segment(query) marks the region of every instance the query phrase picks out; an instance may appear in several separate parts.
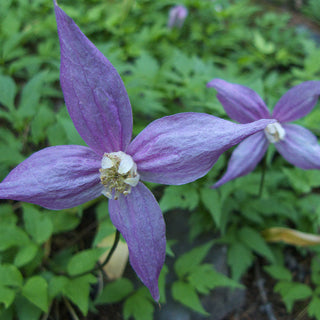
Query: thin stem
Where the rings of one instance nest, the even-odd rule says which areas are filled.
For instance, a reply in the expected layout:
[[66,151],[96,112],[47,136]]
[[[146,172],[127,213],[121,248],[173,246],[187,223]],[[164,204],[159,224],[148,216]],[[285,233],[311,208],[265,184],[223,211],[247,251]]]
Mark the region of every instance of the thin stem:
[[66,306],[73,320],[80,320],[78,316],[73,308],[67,299],[63,298],[65,299],[63,299]]
[[103,263],[98,266],[97,268],[93,269],[93,271],[100,270],[108,263],[111,258],[113,254],[116,249],[117,246],[120,239],[120,233],[117,229],[116,232],[115,237],[113,245],[108,254],[108,255]]
[[79,277],[84,275],[89,274],[96,271],[102,270],[103,267],[108,263],[111,258],[113,254],[116,249],[117,246],[120,239],[120,232],[117,230],[116,229],[115,238],[113,244],[105,260],[102,264],[98,264],[98,266],[90,270],[74,276],[72,277]]
[[57,274],[66,276],[70,278],[76,278],[92,273],[96,271],[102,270],[102,269],[110,260],[117,246],[120,239],[120,232],[117,230],[116,229],[115,238],[113,244],[104,262],[101,264],[98,263],[98,266],[90,270],[79,274],[73,275],[71,276],[64,273],[57,273]]
[[265,176],[267,164],[267,157],[265,154],[264,160],[262,166],[261,176],[260,183],[259,187],[258,198],[261,198],[263,190],[265,180]]

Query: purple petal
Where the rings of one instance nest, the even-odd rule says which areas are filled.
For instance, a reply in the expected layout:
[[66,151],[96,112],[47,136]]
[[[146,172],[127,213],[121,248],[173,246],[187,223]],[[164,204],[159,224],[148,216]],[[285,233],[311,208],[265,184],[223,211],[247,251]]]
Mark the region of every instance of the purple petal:
[[275,120],[264,119],[248,124],[236,124],[207,114],[197,113],[181,113],[156,120],[146,127],[132,142],[128,148],[128,152],[133,158],[136,164],[142,180],[158,183],[178,185],[191,182],[205,175],[211,168],[223,152],[240,142],[247,137],[262,130],[269,124],[275,122]]
[[308,81],[300,84],[292,88],[283,95],[277,103],[274,109],[272,117],[276,119],[280,122],[287,122],[294,121],[304,116],[310,112],[316,104],[320,93],[320,81]]
[[254,121],[260,119],[270,119],[270,114],[268,109],[264,102],[261,98],[256,92],[249,88],[245,86],[240,85],[227,82],[221,79],[214,79],[208,83],[207,87],[211,88],[212,87],[216,89],[218,93],[217,97],[223,106],[226,112],[230,118],[235,120],[241,123],[246,123]]
[[320,147],[317,140],[316,136],[308,130],[298,125],[290,124],[282,125],[286,132],[284,140],[274,144],[279,152],[287,161],[300,168],[305,169],[320,169]]
[[71,18],[66,15],[62,9],[55,5],[55,10],[59,37],[61,50],[61,71],[60,80],[67,108],[77,130],[86,143],[95,151],[101,155],[105,152],[125,151],[131,139],[132,129],[132,112],[129,99],[123,83],[119,75],[113,66],[103,55],[87,38],[80,30]]
[[130,262],[133,268],[142,281],[148,288],[153,298],[157,301],[159,300],[158,278],[165,259],[166,244],[165,233],[165,224],[161,210],[156,200],[150,190],[140,182],[137,186],[132,189],[131,193],[127,196],[122,196],[117,200],[109,200],[109,208],[110,218],[115,226],[121,233],[125,239],[128,245]]
[[234,179],[245,175],[253,171],[262,158],[265,153],[267,149],[269,144],[265,136],[264,132],[259,132],[243,140],[233,152],[231,157],[229,161],[227,170],[223,177],[212,187],[217,188],[229,181]]
[[87,147],[73,145],[67,146],[64,145],[46,148],[35,153],[13,169],[0,185],[0,198],[29,202],[42,206],[49,209],[57,210],[76,206],[91,200],[99,196],[102,190],[100,183],[99,169],[101,160],[97,154]]

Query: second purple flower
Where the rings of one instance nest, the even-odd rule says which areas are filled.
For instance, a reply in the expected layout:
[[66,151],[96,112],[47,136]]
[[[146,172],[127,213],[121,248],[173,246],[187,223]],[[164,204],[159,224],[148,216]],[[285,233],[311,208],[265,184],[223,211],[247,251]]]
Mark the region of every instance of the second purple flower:
[[247,123],[261,119],[275,119],[277,122],[267,125],[264,131],[257,133],[243,140],[233,152],[225,174],[213,187],[217,188],[227,182],[238,177],[243,176],[251,172],[266,153],[269,143],[273,143],[278,151],[287,161],[300,168],[305,169],[320,169],[320,148],[315,135],[300,125],[286,123],[299,119],[309,113],[316,104],[320,93],[320,81],[308,81],[294,87],[284,94],[275,106],[271,116],[264,102],[256,92],[249,88],[241,85],[229,83],[221,79],[214,79],[206,85],[215,88],[218,92],[217,97],[223,106],[226,112],[232,119],[242,123]]

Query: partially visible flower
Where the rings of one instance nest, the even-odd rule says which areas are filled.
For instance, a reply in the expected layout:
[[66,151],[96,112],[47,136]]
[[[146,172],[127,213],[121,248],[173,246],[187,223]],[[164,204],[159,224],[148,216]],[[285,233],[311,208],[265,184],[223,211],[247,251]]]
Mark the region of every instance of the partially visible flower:
[[168,28],[172,29],[170,28],[176,27],[181,28],[188,14],[188,11],[186,7],[182,5],[178,5],[171,8],[169,13]]
[[255,134],[245,139],[233,152],[225,175],[212,187],[216,188],[231,180],[249,173],[254,169],[265,153],[268,147],[269,143],[273,143],[278,151],[287,161],[300,168],[305,169],[320,169],[320,148],[315,135],[305,128],[295,124],[286,124],[301,118],[309,113],[316,104],[320,93],[320,81],[310,81],[304,82],[292,88],[286,93],[281,98],[275,106],[271,116],[264,102],[256,92],[249,88],[241,85],[229,83],[221,79],[214,79],[207,84],[207,87],[214,87],[218,92],[217,97],[223,106],[227,114],[233,119],[241,123],[247,123],[261,119],[275,119],[277,122],[267,125],[264,131]]
[[262,120],[247,124],[236,124],[207,114],[195,113],[184,113],[162,118],[150,123],[131,143],[132,127],[132,112],[130,102],[122,80],[113,66],[86,37],[70,17],[54,2],[61,50],[60,81],[68,111],[77,130],[88,146],[66,145],[48,147],[33,154],[10,172],[0,185],[0,198],[30,202],[50,209],[57,210],[76,206],[98,197],[102,194],[109,198],[109,212],[112,222],[124,237],[128,245],[131,265],[148,289],[155,300],[159,300],[158,277],[164,262],[166,245],[164,220],[159,205],[150,191],[141,181],[178,185],[191,182],[205,175],[223,152],[248,136],[264,129],[272,120]]

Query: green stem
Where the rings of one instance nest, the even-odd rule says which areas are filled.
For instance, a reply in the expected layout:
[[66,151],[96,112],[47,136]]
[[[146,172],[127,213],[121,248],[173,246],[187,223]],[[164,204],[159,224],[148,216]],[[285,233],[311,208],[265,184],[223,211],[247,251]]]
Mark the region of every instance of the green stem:
[[262,169],[260,183],[259,187],[258,198],[261,198],[263,190],[265,180],[265,176],[267,164],[267,157],[265,154],[264,160],[262,165]]
[[115,237],[113,245],[104,262],[97,267],[98,268],[93,269],[93,271],[100,270],[108,263],[111,258],[113,254],[116,249],[117,246],[120,239],[120,233],[117,229],[116,232]]
[[96,271],[102,270],[102,269],[110,260],[117,246],[120,239],[120,232],[117,230],[116,229],[115,238],[113,244],[105,260],[102,264],[98,264],[98,266],[88,271],[78,274],[71,276],[68,277],[72,278],[76,278],[92,273]]

